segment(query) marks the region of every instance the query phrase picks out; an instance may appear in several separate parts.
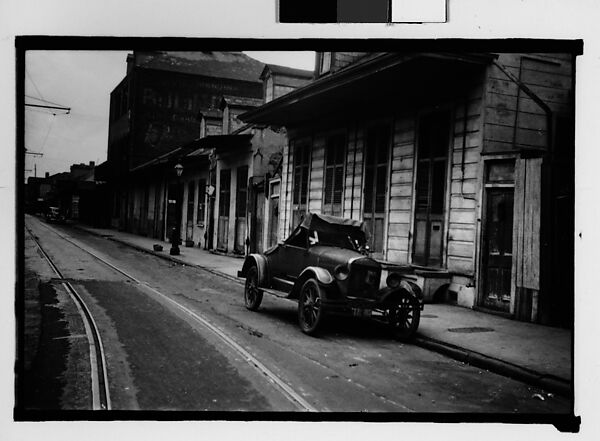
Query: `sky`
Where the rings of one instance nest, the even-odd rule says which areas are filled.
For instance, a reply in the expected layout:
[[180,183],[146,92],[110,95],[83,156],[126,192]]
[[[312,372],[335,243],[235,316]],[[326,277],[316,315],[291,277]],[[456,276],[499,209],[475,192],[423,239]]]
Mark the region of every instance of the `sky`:
[[[93,162],[98,164],[106,160],[108,135],[109,94],[126,74],[126,58],[128,51],[28,51],[26,56],[25,103],[71,108],[70,112],[30,107],[26,107],[25,124],[25,147],[29,153],[40,153],[44,156],[28,154],[25,161],[25,180],[30,176],[43,176],[47,172],[53,174],[69,170],[71,164]],[[245,52],[250,56],[263,62],[312,70],[314,66],[314,52]]]

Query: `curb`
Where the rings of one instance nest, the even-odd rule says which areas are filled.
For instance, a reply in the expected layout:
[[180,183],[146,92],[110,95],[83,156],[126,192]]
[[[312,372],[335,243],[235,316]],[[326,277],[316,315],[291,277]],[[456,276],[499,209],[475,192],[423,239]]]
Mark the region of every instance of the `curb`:
[[541,373],[492,357],[438,340],[422,336],[415,336],[413,343],[425,349],[431,350],[447,356],[461,362],[487,370],[491,372],[517,380],[535,386],[539,387],[566,397],[570,397],[572,393],[571,383],[567,380]]
[[[570,397],[572,393],[571,382],[560,378],[541,373],[492,357],[438,340],[418,335],[413,340],[414,344],[425,349],[433,351],[470,365],[535,386],[539,387],[566,397]],[[111,237],[74,225],[78,229],[96,236],[102,237],[135,249],[178,264],[186,265],[201,269],[210,273],[230,280],[243,285],[243,280],[225,273],[196,264],[190,263],[178,258],[156,252],[115,237]]]
[[81,231],[116,242],[134,249],[160,258],[178,264],[185,265],[201,269],[215,275],[223,277],[238,283],[243,284],[242,279],[230,275],[223,272],[192,263],[186,261],[182,259],[168,255],[134,244],[123,239],[117,238],[113,236],[108,236],[98,232],[87,229],[78,225],[72,225]]

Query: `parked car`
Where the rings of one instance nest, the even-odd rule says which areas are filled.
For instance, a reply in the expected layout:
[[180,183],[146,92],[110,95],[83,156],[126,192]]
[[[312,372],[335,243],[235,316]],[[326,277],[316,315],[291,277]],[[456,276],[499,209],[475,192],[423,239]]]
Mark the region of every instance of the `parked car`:
[[365,226],[359,221],[318,214],[309,213],[285,241],[260,254],[251,254],[247,256],[238,275],[246,278],[244,294],[245,306],[254,311],[259,308],[265,292],[298,301],[298,319],[301,330],[308,335],[316,334],[327,316],[336,314],[370,318],[385,323],[397,339],[405,341],[414,336],[419,324],[420,312],[423,308],[422,291],[411,279],[398,271],[385,269],[388,275],[382,284],[382,264],[369,256]]
[[48,207],[48,209],[46,212],[45,217],[47,222],[51,223],[53,222],[58,223],[62,223],[66,222],[65,216],[61,213],[59,208],[57,207]]

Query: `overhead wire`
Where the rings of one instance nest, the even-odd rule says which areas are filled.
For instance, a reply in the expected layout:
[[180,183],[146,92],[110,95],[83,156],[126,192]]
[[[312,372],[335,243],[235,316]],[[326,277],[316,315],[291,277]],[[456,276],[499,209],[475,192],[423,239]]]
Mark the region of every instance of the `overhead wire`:
[[25,68],[26,77],[27,76],[28,76],[30,81],[41,98],[44,100],[43,96],[40,91],[35,82],[34,82],[32,77],[27,70],[27,68]]

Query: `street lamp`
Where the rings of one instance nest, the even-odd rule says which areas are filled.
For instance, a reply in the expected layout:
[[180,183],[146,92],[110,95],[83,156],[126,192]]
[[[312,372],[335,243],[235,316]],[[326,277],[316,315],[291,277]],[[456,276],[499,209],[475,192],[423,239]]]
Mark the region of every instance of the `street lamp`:
[[177,187],[176,204],[176,224],[172,231],[171,238],[171,244],[170,255],[179,255],[180,253],[179,245],[180,241],[180,235],[181,213],[181,205],[180,184],[179,180],[183,172],[183,166],[179,163],[177,163],[174,168],[176,172],[177,178]]

